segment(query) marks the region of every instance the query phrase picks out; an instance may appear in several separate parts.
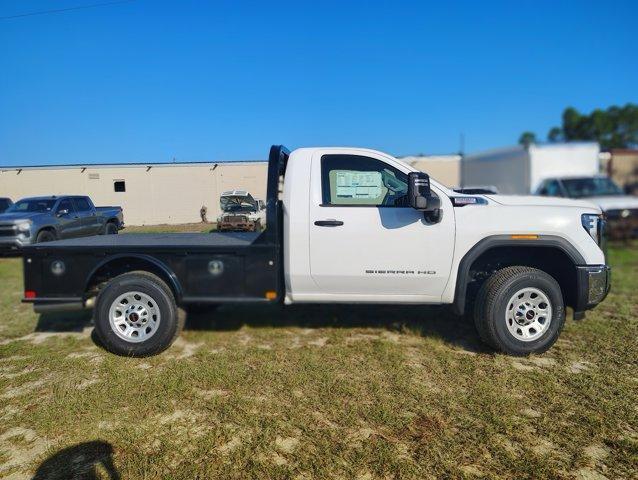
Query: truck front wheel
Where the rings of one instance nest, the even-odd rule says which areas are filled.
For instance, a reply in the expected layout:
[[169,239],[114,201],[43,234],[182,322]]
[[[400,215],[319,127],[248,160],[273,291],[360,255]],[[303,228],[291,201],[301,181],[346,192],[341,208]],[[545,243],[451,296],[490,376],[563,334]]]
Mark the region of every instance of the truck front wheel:
[[518,356],[545,352],[554,344],[562,330],[565,320],[565,307],[560,287],[554,278],[542,271],[534,268],[518,266],[513,266],[497,271],[484,283],[479,291],[474,308],[475,325],[482,340],[494,348],[508,354]]
[[112,279],[100,293],[95,306],[95,330],[106,349],[118,355],[140,357],[157,354],[169,347],[183,327],[183,317],[179,315],[174,296],[169,287],[157,276],[147,272],[138,271],[121,275]]
[[56,238],[55,233],[49,230],[43,230],[38,233],[38,234],[36,238],[36,243],[41,243],[48,242],[56,240]]

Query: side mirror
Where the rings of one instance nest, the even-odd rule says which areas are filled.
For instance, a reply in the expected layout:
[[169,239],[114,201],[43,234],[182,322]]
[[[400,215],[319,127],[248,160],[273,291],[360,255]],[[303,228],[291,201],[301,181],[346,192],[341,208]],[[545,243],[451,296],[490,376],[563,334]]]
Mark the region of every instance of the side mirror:
[[57,215],[58,217],[62,217],[63,216],[68,215],[69,211],[68,209],[60,209],[62,210],[58,210]]
[[[432,204],[434,198],[439,199],[431,195],[430,182],[429,176],[425,173],[421,172],[410,172],[408,175],[408,197],[409,205],[413,208],[420,211],[433,211]],[[439,203],[436,208],[440,207]]]
[[440,211],[441,203],[439,197],[432,194],[430,186],[430,180],[428,175],[422,172],[410,172],[408,175],[408,197],[409,205],[413,208],[424,213],[426,220],[437,223],[440,219]]

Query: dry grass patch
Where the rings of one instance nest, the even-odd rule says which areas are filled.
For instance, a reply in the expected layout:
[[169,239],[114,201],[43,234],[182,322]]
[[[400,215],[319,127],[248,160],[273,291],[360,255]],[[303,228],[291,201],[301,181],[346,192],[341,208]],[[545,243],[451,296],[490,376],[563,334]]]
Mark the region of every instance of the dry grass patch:
[[115,357],[93,344],[90,314],[36,316],[20,302],[20,265],[17,259],[0,259],[0,476],[71,478],[97,471],[106,479],[113,470],[126,479],[259,478],[552,478],[633,478],[638,462],[638,396],[637,293],[638,252],[634,249],[613,249],[614,288],[607,301],[581,322],[569,321],[559,343],[545,355],[517,359],[495,354],[481,346],[471,324],[458,320],[441,308],[375,306],[315,306],[283,308],[221,307],[217,312],[190,317],[187,330],[176,344],[161,356],[142,359]]

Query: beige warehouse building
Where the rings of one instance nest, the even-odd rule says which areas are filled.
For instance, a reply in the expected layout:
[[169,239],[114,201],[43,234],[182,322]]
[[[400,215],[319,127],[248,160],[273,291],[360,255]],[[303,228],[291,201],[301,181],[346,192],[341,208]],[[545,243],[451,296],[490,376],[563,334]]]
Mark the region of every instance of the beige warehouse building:
[[461,166],[462,156],[458,154],[449,154],[447,155],[421,155],[401,157],[400,159],[417,169],[426,173],[440,183],[450,188],[455,188],[461,185]]
[[[90,196],[97,206],[117,205],[123,207],[126,225],[184,224],[200,222],[200,208],[206,205],[208,221],[214,221],[220,212],[219,199],[222,192],[235,189],[248,191],[257,199],[266,199],[267,161],[237,161],[228,162],[141,164],[119,164],[19,167],[0,167],[0,197],[8,197],[15,201],[28,196],[73,194]],[[452,187],[460,185],[460,155],[443,155],[439,156],[414,156],[401,158],[402,160],[427,173],[443,184]]]
[[27,167],[0,167],[0,197],[9,197],[15,201],[28,196],[74,194],[90,196],[97,206],[114,205],[122,206],[126,224],[133,225],[172,224],[194,223],[200,221],[200,210],[203,205],[207,207],[209,221],[214,221],[220,212],[219,197],[223,191],[236,189],[247,190],[257,199],[265,199],[266,193],[267,162],[263,161],[236,162],[184,163],[169,164],[93,165]]

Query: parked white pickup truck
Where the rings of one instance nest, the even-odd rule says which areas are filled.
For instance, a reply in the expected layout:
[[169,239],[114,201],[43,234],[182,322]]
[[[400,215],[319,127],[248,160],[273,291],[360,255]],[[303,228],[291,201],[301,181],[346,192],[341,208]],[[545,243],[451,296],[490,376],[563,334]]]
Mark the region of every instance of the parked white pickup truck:
[[179,331],[178,306],[240,302],[275,303],[350,303],[431,304],[449,304],[459,314],[472,311],[480,337],[493,348],[515,355],[543,352],[552,346],[564,325],[566,305],[573,307],[576,318],[605,299],[611,280],[602,247],[604,227],[600,209],[585,201],[526,196],[466,195],[449,190],[401,161],[378,151],[355,148],[302,148],[289,153],[283,146],[271,147],[267,191],[267,224],[264,232],[194,234],[106,236],[57,241],[28,247],[24,255],[25,281],[24,301],[34,303],[37,311],[64,310],[94,306],[96,330],[104,345],[114,353],[139,356],[154,354],[168,347]]

